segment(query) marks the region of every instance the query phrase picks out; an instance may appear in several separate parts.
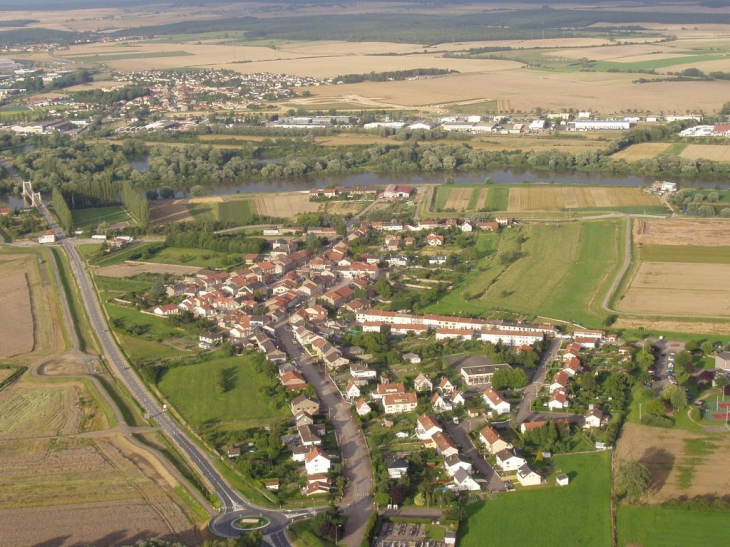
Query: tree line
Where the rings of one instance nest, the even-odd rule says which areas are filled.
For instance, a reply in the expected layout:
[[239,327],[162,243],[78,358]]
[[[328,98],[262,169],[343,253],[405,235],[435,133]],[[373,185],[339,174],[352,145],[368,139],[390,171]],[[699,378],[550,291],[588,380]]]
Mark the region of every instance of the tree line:
[[148,87],[137,85],[130,85],[109,91],[105,91],[101,89],[87,90],[71,93],[71,95],[76,101],[81,102],[98,104],[104,106],[111,106],[115,103],[121,101],[129,101],[140,97],[149,95],[151,93]]
[[52,205],[62,227],[63,227],[67,234],[71,234],[73,227],[73,215],[64,198],[62,192],[57,188],[53,188],[52,195]]
[[211,232],[202,231],[190,225],[182,224],[172,226],[166,237],[165,244],[169,247],[200,249],[226,253],[251,254],[259,254],[267,248],[268,242],[261,238],[250,238],[240,234],[234,235],[216,235]]
[[334,78],[333,81],[347,84],[352,83],[358,83],[366,81],[380,82],[404,80],[421,76],[442,75],[458,73],[458,71],[446,69],[428,68],[418,68],[420,69],[401,70],[395,71],[379,72],[371,71],[370,73],[352,74],[341,75]]
[[128,181],[123,181],[122,186],[121,200],[125,209],[140,225],[144,227],[148,226],[150,219],[150,213],[149,202],[145,199],[141,197]]

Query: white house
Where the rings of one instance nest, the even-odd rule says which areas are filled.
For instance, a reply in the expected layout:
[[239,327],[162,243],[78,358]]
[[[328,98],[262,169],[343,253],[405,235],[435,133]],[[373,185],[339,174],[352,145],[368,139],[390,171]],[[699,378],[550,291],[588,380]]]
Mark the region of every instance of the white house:
[[514,451],[510,449],[504,449],[496,454],[496,461],[498,466],[504,471],[514,471],[526,464],[526,459],[516,455]]
[[429,440],[437,433],[439,433],[443,431],[435,417],[430,414],[424,414],[418,417],[415,430],[417,438],[424,441]]
[[454,476],[456,472],[460,469],[462,469],[471,475],[472,469],[472,464],[463,459],[460,455],[456,454],[446,457],[444,460],[444,466],[446,473],[450,476]]
[[453,479],[456,490],[461,491],[474,491],[481,490],[480,485],[475,481],[471,475],[462,469],[459,469],[455,474]]
[[559,389],[567,389],[570,380],[570,376],[564,371],[558,371],[554,376],[549,388],[550,394]]
[[386,466],[388,471],[389,477],[394,479],[398,479],[408,474],[408,461],[404,458],[386,458]]
[[553,411],[559,411],[570,407],[570,403],[568,399],[568,394],[566,389],[561,388],[552,392],[552,393],[548,402],[548,408]]
[[448,435],[443,432],[439,432],[434,434],[431,439],[431,443],[440,455],[445,458],[451,455],[459,454],[458,448],[454,442]]
[[599,409],[590,404],[589,409],[584,418],[583,429],[599,428],[606,424],[606,419],[603,412]]
[[412,364],[417,364],[421,363],[421,359],[420,356],[414,353],[407,353],[402,356],[403,360],[408,362]]
[[52,230],[48,230],[38,238],[38,242],[41,244],[55,243],[56,239],[56,237],[53,231]]
[[305,466],[307,475],[311,475],[325,473],[329,472],[331,465],[330,457],[319,448],[315,446],[305,455]]
[[443,377],[439,383],[438,386],[439,391],[444,394],[449,394],[456,388],[450,381],[447,377]]
[[504,400],[501,395],[490,387],[483,392],[483,398],[488,407],[493,411],[497,412],[497,414],[505,414],[510,412],[511,408],[510,403]]
[[423,373],[419,373],[419,374],[414,381],[414,388],[417,392],[428,391],[433,391],[433,384]]
[[453,410],[453,406],[448,396],[443,396],[439,393],[435,392],[431,398],[430,402],[434,411],[439,412],[445,412]]
[[367,403],[364,398],[360,398],[355,406],[356,411],[360,417],[366,415],[372,411],[371,407]]
[[384,395],[382,398],[384,410],[385,414],[395,414],[409,412],[414,410],[418,403],[417,395],[413,392],[408,392],[404,393],[397,393]]
[[528,465],[524,463],[517,471],[517,478],[522,486],[532,486],[539,485],[546,481]]
[[359,388],[352,379],[349,379],[347,386],[346,386],[344,394],[347,399],[351,401],[360,396],[361,392]]
[[561,474],[557,476],[556,477],[556,484],[559,486],[567,486],[569,483],[569,476],[566,474]]

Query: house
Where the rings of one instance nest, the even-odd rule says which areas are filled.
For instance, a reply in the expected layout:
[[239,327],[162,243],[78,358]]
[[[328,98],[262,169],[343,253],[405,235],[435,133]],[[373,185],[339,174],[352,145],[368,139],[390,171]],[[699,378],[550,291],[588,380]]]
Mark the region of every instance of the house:
[[418,417],[415,431],[418,439],[423,440],[430,440],[435,434],[443,431],[435,417],[430,414],[424,414]]
[[406,384],[402,383],[384,383],[378,384],[376,389],[372,394],[373,399],[382,399],[385,395],[394,394],[403,394],[406,392],[405,385]]
[[280,375],[279,379],[281,383],[284,388],[289,390],[296,391],[306,389],[307,385],[306,380],[302,374],[297,371],[289,371]]
[[450,399],[446,396],[443,396],[437,392],[433,394],[430,400],[430,404],[435,412],[445,412],[453,410],[453,406]]
[[566,388],[561,388],[552,392],[547,407],[552,411],[559,411],[567,408],[571,405],[568,400],[568,394]]
[[311,399],[302,394],[293,399],[290,404],[292,414],[296,415],[303,411],[311,415],[317,414],[319,412],[320,406],[318,402]]
[[593,405],[589,405],[589,411],[585,414],[583,428],[585,429],[600,428],[606,424],[607,420],[604,414],[601,410],[597,408]]
[[372,411],[371,407],[367,403],[364,398],[360,398],[355,406],[356,411],[359,416],[363,416],[366,415]]
[[504,471],[514,471],[526,464],[526,459],[516,455],[512,449],[504,449],[496,453],[496,464]]
[[485,365],[475,365],[462,367],[460,373],[466,385],[470,386],[479,385],[490,384],[493,375],[495,371],[500,369],[509,370],[513,368],[508,364],[489,364]]
[[438,453],[445,458],[451,455],[459,454],[458,448],[452,439],[444,432],[437,432],[432,436],[430,444],[435,447]]
[[361,395],[361,392],[359,388],[352,379],[349,379],[344,393],[345,397],[349,400],[353,400]]
[[443,246],[444,242],[444,237],[440,235],[434,234],[430,234],[426,237],[426,241],[427,245],[432,246]]
[[527,464],[523,464],[517,471],[517,478],[522,486],[533,486],[542,484],[545,480],[535,471]]
[[438,390],[443,394],[449,394],[454,391],[455,387],[450,381],[447,377],[442,377],[437,387]]
[[511,226],[513,222],[513,220],[507,217],[496,217],[495,219],[497,223],[501,226]]
[[267,490],[272,491],[278,491],[279,489],[279,481],[278,479],[275,479],[271,480],[266,480],[262,481],[262,483]]
[[558,371],[554,376],[549,388],[550,394],[559,389],[565,389],[566,391],[570,380],[570,375],[563,371]]
[[414,389],[418,392],[429,391],[429,392],[433,390],[433,384],[423,373],[419,373],[419,374],[414,381]]
[[483,398],[485,402],[490,409],[498,414],[505,414],[510,412],[511,408],[510,403],[504,400],[499,393],[490,387],[483,392]]
[[500,224],[495,221],[478,221],[476,224],[479,229],[486,231],[498,231]]
[[474,491],[481,490],[480,486],[473,478],[469,473],[462,469],[459,469],[455,474],[453,478],[455,489],[459,491]]
[[402,356],[403,360],[408,362],[412,364],[417,364],[421,363],[421,359],[420,356],[414,353],[407,353]]
[[569,476],[566,474],[561,474],[556,476],[556,484],[559,486],[567,486],[569,483]]
[[[523,422],[520,426],[520,433],[524,434],[529,431],[540,428],[548,424],[548,421],[540,420],[536,421],[528,422]],[[558,419],[552,421],[557,425],[569,425],[569,421],[566,419]]]
[[56,237],[53,231],[49,230],[45,232],[45,233],[38,237],[38,240],[39,244],[44,244],[55,243],[56,239]]
[[466,233],[471,232],[473,231],[473,227],[471,223],[469,221],[465,221],[461,226],[460,228],[462,232]]
[[223,335],[219,333],[207,332],[199,335],[199,341],[208,344],[212,345],[216,345],[221,343],[223,339]]
[[398,458],[390,457],[386,459],[386,465],[389,477],[395,479],[399,479],[408,474],[408,461],[404,458]]
[[313,425],[314,421],[312,417],[308,412],[302,411],[295,415],[294,420],[295,418],[295,426],[298,427],[305,425]]
[[350,374],[353,378],[362,379],[368,380],[377,378],[377,371],[370,368],[367,364],[363,363],[356,363],[350,365]]
[[325,473],[329,472],[331,465],[330,457],[319,448],[315,446],[311,448],[304,458],[307,475],[312,475]]
[[317,446],[321,445],[322,441],[317,431],[313,425],[302,425],[297,428],[299,437],[301,440],[301,444],[306,447]]
[[512,449],[513,447],[510,443],[506,442],[495,429],[490,426],[485,426],[480,433],[480,440],[485,446],[488,453],[492,454],[496,454],[496,453],[506,449]]
[[418,403],[417,395],[413,392],[408,392],[406,393],[397,393],[384,395],[383,400],[384,412],[387,414],[393,414],[409,412],[413,411],[416,407]]
[[563,368],[563,371],[567,374],[572,377],[581,372],[582,368],[581,361],[576,357],[572,357],[565,361]]
[[227,449],[227,454],[229,459],[234,459],[240,456],[241,455],[241,451],[240,447],[236,446],[232,446]]
[[460,469],[462,469],[471,475],[472,469],[472,464],[457,454],[448,456],[444,460],[444,466],[446,473],[450,476],[454,476],[456,472]]
[[444,543],[447,545],[456,545],[456,532],[448,531],[444,533]]
[[153,312],[155,315],[166,316],[174,315],[179,313],[180,309],[177,304],[168,304],[164,305],[161,305],[154,308]]
[[730,370],[730,352],[725,351],[720,353],[715,356],[715,369],[720,370]]
[[460,405],[463,406],[466,404],[466,400],[463,395],[459,390],[454,390],[449,397],[453,406],[455,407]]
[[399,185],[393,184],[389,184],[385,189],[382,195],[383,199],[407,199],[413,193],[413,188],[408,186]]

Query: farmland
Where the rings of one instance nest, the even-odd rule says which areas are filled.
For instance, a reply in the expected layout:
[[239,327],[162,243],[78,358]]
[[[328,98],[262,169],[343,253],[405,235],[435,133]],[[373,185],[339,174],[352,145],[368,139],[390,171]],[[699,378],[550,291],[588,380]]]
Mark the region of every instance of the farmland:
[[695,160],[703,159],[724,162],[730,161],[730,147],[725,145],[695,144],[690,144],[681,152],[680,157]]
[[690,246],[664,245],[641,245],[639,252],[639,257],[642,262],[673,262],[703,264],[730,264],[730,247]]
[[657,220],[637,221],[634,226],[634,240],[636,244],[653,245],[681,245],[726,247],[730,238],[730,223],[720,219],[699,220],[672,219],[674,220]]
[[[610,492],[610,459],[608,453],[563,456],[553,459],[554,467],[570,477],[570,485],[562,488],[545,486],[501,494],[496,500],[472,505],[467,520],[460,528],[459,544],[463,547],[488,547],[521,543],[537,547],[552,547],[559,544],[568,545],[589,545],[593,547],[611,546]],[[526,523],[525,515],[529,515],[529,527]],[[569,519],[565,518],[566,513],[573,516]],[[554,477],[548,480],[554,485]]]
[[633,313],[654,313],[676,315],[709,316],[730,316],[730,288],[727,284],[727,279],[730,274],[730,264],[695,264],[656,262],[642,262],[633,277],[617,308],[621,311]]
[[0,302],[3,312],[0,316],[0,331],[5,334],[0,341],[0,356],[7,357],[32,351],[34,342],[34,328],[30,296],[27,279],[23,272],[13,273],[6,270],[0,290]]
[[265,217],[278,218],[291,218],[300,214],[319,211],[319,203],[309,201],[309,196],[307,192],[288,192],[286,193],[260,194],[255,197],[255,207],[258,214]]
[[[281,399],[269,397],[260,389],[271,384],[272,380],[255,369],[254,360],[262,358],[259,353],[242,357],[220,358],[197,364],[166,369],[158,385],[159,390],[184,418],[188,422],[194,425],[217,424],[235,428],[236,423],[259,423],[264,420],[288,416],[290,411]],[[216,386],[216,375],[218,370],[222,370],[226,380],[226,390],[220,394]]]
[[173,264],[158,264],[143,262],[126,261],[118,264],[102,267],[95,270],[95,275],[105,277],[125,278],[134,276],[142,273],[165,274],[169,274],[177,276],[192,275],[199,271],[202,268],[194,266],[185,266]]
[[558,211],[566,209],[610,209],[621,210],[627,207],[645,207],[649,208],[662,207],[660,200],[656,195],[643,192],[637,188],[605,187],[529,187],[527,188],[511,188],[509,192],[508,211],[513,212],[538,211]]
[[679,509],[659,506],[624,506],[619,507],[617,525],[619,547],[629,547],[633,545],[640,545],[644,547],[684,547],[695,544],[700,537],[705,545],[719,545],[725,542],[728,534],[728,519],[726,513]]
[[630,423],[625,425],[618,443],[616,458],[620,460],[635,460],[647,465],[651,474],[651,481],[642,501],[652,504],[662,503],[668,500],[683,496],[693,497],[706,495],[721,494],[730,491],[730,470],[722,463],[730,446],[730,439],[722,435],[711,435],[694,433],[680,429],[661,430],[638,424]]
[[[622,224],[618,221],[571,223],[561,225],[528,225],[502,232],[498,243],[499,251],[493,254],[486,253],[480,260],[476,271],[467,275],[463,282],[428,309],[434,313],[448,313],[461,312],[480,315],[503,310],[569,320],[598,325],[602,317],[598,305],[617,267],[620,254]],[[485,242],[496,236],[480,236],[478,247]],[[513,261],[501,259],[507,253],[512,253]]]
[[665,152],[671,145],[664,143],[640,143],[628,147],[612,155],[613,160],[624,160],[628,162],[633,162],[645,159],[653,158]]

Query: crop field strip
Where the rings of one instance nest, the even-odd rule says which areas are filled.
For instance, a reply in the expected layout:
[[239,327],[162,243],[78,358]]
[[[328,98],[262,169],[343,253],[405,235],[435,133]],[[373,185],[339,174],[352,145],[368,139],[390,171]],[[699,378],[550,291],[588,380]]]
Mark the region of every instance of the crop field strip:
[[651,245],[727,247],[730,242],[730,221],[718,219],[674,219],[668,220],[653,219],[634,222],[634,240],[636,244]]
[[679,154],[681,158],[696,160],[702,159],[722,162],[726,162],[730,161],[730,146],[724,145],[696,144],[690,144]]
[[639,252],[639,257],[642,262],[671,262],[705,264],[730,264],[730,246],[726,247],[694,246],[666,245],[641,245]]
[[467,211],[471,197],[473,188],[464,188],[454,187],[451,191],[447,200],[444,208],[450,210],[452,209],[456,211]]
[[639,188],[603,187],[533,187],[523,188],[509,188],[508,211],[513,212],[546,211],[560,211],[566,209],[609,209],[613,207],[653,207],[662,206],[658,196],[642,192]]

